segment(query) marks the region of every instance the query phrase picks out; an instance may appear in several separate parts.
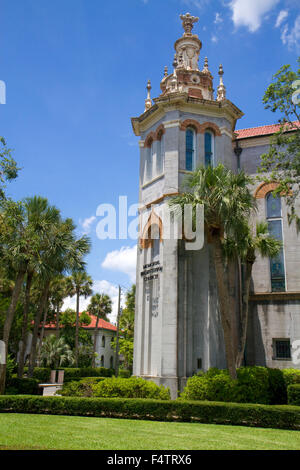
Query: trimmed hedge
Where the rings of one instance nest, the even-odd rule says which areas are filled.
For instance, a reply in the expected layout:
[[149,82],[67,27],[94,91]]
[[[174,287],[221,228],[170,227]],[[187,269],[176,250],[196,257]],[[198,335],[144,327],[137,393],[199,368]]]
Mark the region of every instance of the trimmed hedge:
[[[45,383],[49,382],[50,379],[51,369],[49,368],[35,367],[34,371],[33,372],[33,378],[38,380],[40,384],[41,383]],[[27,374],[28,372],[28,367],[24,367],[24,373]]]
[[71,380],[78,378],[80,379],[86,377],[112,377],[114,373],[114,369],[109,369],[102,367],[94,368],[90,367],[87,367],[83,368],[62,368],[64,371],[64,380],[68,381]]
[[300,430],[300,408],[296,406],[282,405],[269,406],[265,405],[229,403],[219,402],[204,402],[138,399],[55,397],[31,396],[0,396],[0,412],[27,413],[84,416],[108,417],[164,421],[198,422],[203,423],[224,424]]
[[119,377],[122,378],[130,378],[132,374],[131,374],[130,370],[124,369],[120,369],[119,372]]
[[289,405],[295,405],[300,406],[300,384],[294,384],[288,386],[288,401]]
[[300,369],[283,369],[282,371],[285,382],[287,387],[292,384],[295,384],[300,383]]

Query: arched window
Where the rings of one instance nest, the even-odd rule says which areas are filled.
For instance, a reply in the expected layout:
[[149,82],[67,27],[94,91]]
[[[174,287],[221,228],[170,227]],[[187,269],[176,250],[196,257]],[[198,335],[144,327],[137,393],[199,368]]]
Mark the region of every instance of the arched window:
[[213,166],[214,162],[214,154],[213,156],[214,150],[214,135],[212,132],[208,131],[204,133],[205,158],[205,167],[212,166]]
[[102,336],[102,346],[104,349],[105,345],[105,336]]
[[193,171],[195,167],[195,145],[196,137],[195,139],[196,134],[193,128],[187,128],[186,133],[186,170],[189,171]]
[[145,164],[146,168],[145,178],[145,182],[151,181],[152,177],[153,169],[153,162],[154,144],[152,139],[146,150],[146,160]]
[[[280,195],[274,198],[271,192],[267,194],[266,199],[267,218],[269,230],[270,235],[277,239],[281,241],[283,240],[282,229],[282,219],[281,200]],[[275,258],[270,258],[270,265],[271,287],[272,291],[285,291],[285,275],[284,254],[283,247]]]
[[101,358],[100,363],[102,368],[103,366],[104,368],[104,355],[102,355]]
[[156,166],[156,173],[157,175],[161,175],[163,173],[164,169],[164,134],[160,132],[159,139],[157,142],[157,147]]

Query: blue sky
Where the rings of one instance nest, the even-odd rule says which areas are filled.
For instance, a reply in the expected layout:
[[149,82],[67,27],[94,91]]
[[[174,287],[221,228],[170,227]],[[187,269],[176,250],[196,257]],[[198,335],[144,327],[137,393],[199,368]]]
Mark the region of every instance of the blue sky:
[[117,205],[119,195],[127,195],[129,205],[137,202],[139,153],[138,142],[132,131],[130,117],[143,113],[147,79],[151,79],[152,86],[151,97],[159,96],[164,66],[171,68],[174,52],[173,43],[183,34],[179,14],[188,12],[200,18],[194,29],[203,43],[200,59],[200,69],[206,55],[217,87],[218,64],[223,63],[227,97],[245,113],[236,128],[244,128],[276,122],[278,117],[265,110],[262,103],[262,96],[274,73],[284,64],[291,64],[295,68],[300,49],[300,7],[299,0],[116,0],[109,2],[102,0],[1,0],[0,61],[0,80],[4,81],[7,89],[6,104],[0,106],[1,133],[14,150],[14,157],[22,168],[19,178],[9,186],[9,194],[16,199],[39,194],[61,209],[63,216],[72,217],[78,227],[78,233],[88,233],[94,246],[87,260],[89,273],[95,281],[95,290],[106,291],[116,300],[118,282],[128,288],[134,279],[134,240],[99,240],[96,235],[97,218],[96,209],[101,202]]

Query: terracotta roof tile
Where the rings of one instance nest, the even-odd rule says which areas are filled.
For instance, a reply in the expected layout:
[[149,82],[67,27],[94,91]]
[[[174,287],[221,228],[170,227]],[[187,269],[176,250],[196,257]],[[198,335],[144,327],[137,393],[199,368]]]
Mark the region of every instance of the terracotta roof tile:
[[[272,125],[267,125],[256,127],[243,129],[239,130],[235,130],[235,134],[237,135],[237,139],[242,139],[252,137],[268,135],[271,135],[279,131],[281,124],[270,124]],[[294,121],[293,123],[298,125],[299,126],[300,125],[300,121]],[[289,130],[294,130],[294,127]]]
[[[100,328],[113,331],[117,331],[117,327],[109,322],[106,321],[102,319],[100,319],[98,323],[98,328]],[[96,327],[96,316],[92,315],[87,312],[91,318],[91,322],[89,325],[81,327],[83,328],[87,328],[87,329]],[[56,328],[56,324],[54,323],[50,323],[45,326],[45,329],[54,329]]]

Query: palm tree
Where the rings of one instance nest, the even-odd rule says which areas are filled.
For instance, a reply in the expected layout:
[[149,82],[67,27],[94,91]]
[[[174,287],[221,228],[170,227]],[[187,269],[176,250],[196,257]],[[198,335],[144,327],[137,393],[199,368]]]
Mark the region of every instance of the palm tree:
[[76,316],[75,339],[75,366],[78,367],[79,345],[79,340],[78,342],[79,334],[79,310],[80,296],[84,296],[85,298],[92,294],[92,289],[93,281],[91,277],[82,269],[80,270],[74,270],[71,276],[67,277],[67,291],[71,297],[76,295]]
[[[59,211],[53,206],[49,206],[47,199],[39,197],[33,197],[17,203],[7,199],[2,205],[2,209],[6,227],[4,231],[0,233],[0,243],[4,255],[5,261],[10,262],[16,273],[15,283],[5,321],[3,331],[3,341],[5,345],[6,356],[8,352],[8,346],[11,328],[14,317],[17,304],[23,285],[24,279],[29,266],[39,261],[41,252],[50,227],[59,218]],[[0,394],[3,394],[5,389],[6,364],[0,364]]]
[[46,367],[50,367],[55,369],[64,365],[73,365],[74,361],[73,353],[70,347],[65,341],[63,337],[58,338],[57,339],[55,335],[51,335],[46,337],[42,345],[41,350],[40,358]]
[[252,179],[243,172],[235,174],[220,163],[217,167],[201,167],[194,171],[186,180],[186,191],[170,200],[170,205],[179,207],[181,212],[186,204],[190,204],[195,209],[198,204],[204,205],[204,224],[208,242],[212,245],[218,293],[219,306],[224,337],[227,366],[231,377],[236,379],[236,362],[234,346],[234,328],[233,313],[230,307],[230,297],[225,270],[223,243],[225,236],[236,240],[245,220],[249,219],[251,212],[255,206],[254,199],[249,188]]
[[48,236],[41,259],[39,276],[41,281],[41,294],[39,303],[35,318],[31,349],[28,372],[28,377],[32,376],[36,361],[38,335],[42,314],[45,310],[51,282],[56,277],[74,269],[83,269],[84,265],[83,258],[90,250],[90,242],[88,238],[84,236],[77,240],[74,233],[75,227],[71,219],[64,220],[60,219],[57,223],[52,226],[48,231]]
[[96,316],[96,323],[94,336],[93,351],[92,367],[95,367],[95,363],[96,343],[98,329],[99,319],[108,320],[107,315],[111,313],[112,309],[112,301],[108,295],[97,293],[91,297],[90,303],[87,308],[90,314]]

